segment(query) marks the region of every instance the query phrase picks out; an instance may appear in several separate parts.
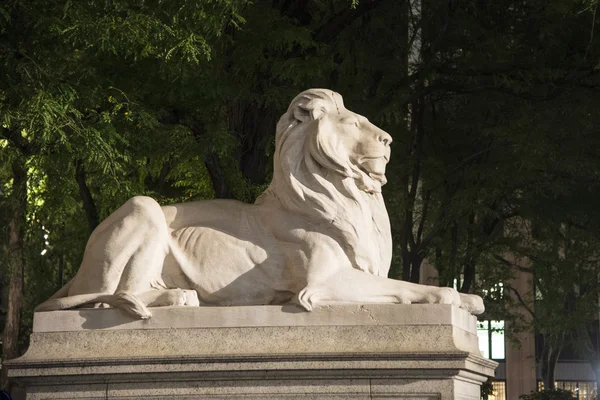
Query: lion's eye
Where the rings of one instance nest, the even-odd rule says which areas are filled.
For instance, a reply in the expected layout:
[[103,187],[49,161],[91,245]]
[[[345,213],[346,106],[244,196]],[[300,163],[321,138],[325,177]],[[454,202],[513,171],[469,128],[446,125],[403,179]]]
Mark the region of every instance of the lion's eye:
[[344,124],[351,125],[355,125],[353,126],[359,127],[360,122],[358,119],[354,118],[343,118],[340,122]]

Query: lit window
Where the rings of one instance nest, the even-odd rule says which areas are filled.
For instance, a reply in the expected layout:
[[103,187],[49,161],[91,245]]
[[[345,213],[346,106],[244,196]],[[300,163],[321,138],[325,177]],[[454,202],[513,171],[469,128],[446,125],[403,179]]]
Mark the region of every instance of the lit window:
[[505,349],[504,326],[504,321],[479,321],[478,324],[477,332],[479,344],[479,348],[483,357],[499,360],[505,359]]
[[491,359],[505,359],[505,351],[504,328],[504,321],[490,321],[491,349]]
[[493,391],[492,395],[488,397],[488,400],[506,400],[506,382],[504,381],[493,381],[492,383]]
[[489,345],[489,338],[488,321],[479,321],[478,324],[477,333],[479,345],[479,348],[483,357],[490,358]]
[[[555,384],[557,388],[570,391],[574,395],[575,399],[580,400],[592,400],[596,399],[596,382],[583,382],[561,381],[556,381]],[[541,387],[543,388],[543,383],[541,383]]]

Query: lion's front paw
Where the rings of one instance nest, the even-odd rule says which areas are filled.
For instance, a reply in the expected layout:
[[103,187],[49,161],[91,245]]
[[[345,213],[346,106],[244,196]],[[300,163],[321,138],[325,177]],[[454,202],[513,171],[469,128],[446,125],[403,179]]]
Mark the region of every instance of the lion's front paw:
[[483,300],[480,296],[460,293],[460,297],[461,303],[460,307],[464,309],[472,314],[477,315],[482,314],[485,310],[485,308]]
[[178,288],[174,289],[169,289],[165,291],[163,300],[166,306],[182,306],[186,304],[186,291]]
[[197,292],[193,290],[184,289],[183,291],[185,294],[185,301],[184,305],[189,306],[199,306],[200,304]]
[[429,297],[431,303],[438,304],[451,304],[457,306],[461,306],[461,299],[459,294],[457,290],[447,287],[438,287],[432,292]]
[[407,296],[401,295],[396,295],[395,297],[397,301],[395,302],[398,304],[412,304],[412,302]]

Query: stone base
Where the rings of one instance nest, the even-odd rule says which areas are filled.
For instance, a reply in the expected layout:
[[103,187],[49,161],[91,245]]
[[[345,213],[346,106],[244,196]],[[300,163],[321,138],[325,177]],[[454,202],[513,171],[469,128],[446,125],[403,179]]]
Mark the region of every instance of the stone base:
[[310,313],[291,306],[206,307],[169,307],[152,309],[153,317],[148,321],[132,320],[117,309],[89,309],[36,313],[30,347],[24,356],[6,363],[11,378],[26,387],[27,399],[163,399],[167,398],[188,399],[392,399],[415,400],[480,399],[480,384],[493,374],[496,363],[480,356],[476,332],[476,318],[461,309],[445,305],[339,305],[322,307]]

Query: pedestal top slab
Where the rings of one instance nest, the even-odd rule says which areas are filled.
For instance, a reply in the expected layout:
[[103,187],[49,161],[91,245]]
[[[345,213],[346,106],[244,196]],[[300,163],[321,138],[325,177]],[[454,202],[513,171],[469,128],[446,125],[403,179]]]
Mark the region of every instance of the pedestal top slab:
[[[379,384],[386,393],[384,397],[426,399],[474,399],[479,397],[479,385],[493,374],[496,363],[480,356],[476,331],[476,319],[465,310],[449,305],[346,305],[322,306],[309,313],[295,306],[195,307],[175,307],[155,308],[149,321],[134,320],[118,309],[86,309],[36,313],[29,349],[21,358],[8,361],[9,376],[30,387],[31,399],[56,398],[49,394],[67,391],[72,398],[115,398],[188,398],[192,399],[245,398],[253,390],[260,392],[259,398],[283,399],[282,393],[272,391],[281,386],[303,398],[316,389],[315,399],[330,398],[329,390],[337,384],[348,392],[335,399],[371,399]],[[348,382],[360,383],[366,394],[355,397]],[[291,387],[302,381],[301,388]]]
[[419,325],[451,325],[476,335],[476,318],[462,309],[448,305],[415,304],[409,305],[385,304],[369,304],[353,305],[345,304],[318,307],[310,313],[295,305],[271,306],[201,307],[158,307],[152,309],[153,317],[148,320],[136,320],[118,309],[84,309],[61,311],[38,312],[34,314],[33,332],[68,332],[92,330],[131,330],[258,327],[307,326],[355,326],[378,325],[396,326]]
[[119,309],[85,309],[65,311],[37,312],[34,317],[34,325],[29,348],[25,355],[15,362],[36,362],[41,360],[72,361],[84,359],[111,362],[116,359],[142,359],[169,360],[187,358],[285,357],[289,356],[310,357],[322,355],[352,357],[373,354],[386,354],[411,358],[416,355],[427,358],[435,357],[441,353],[457,355],[461,358],[469,354],[481,359],[476,332],[476,318],[463,309],[448,305],[397,305],[393,304],[359,305],[344,304],[320,307],[311,312],[307,312],[294,305],[278,306],[206,307],[169,307],[153,309],[153,317],[148,320],[134,320]]

